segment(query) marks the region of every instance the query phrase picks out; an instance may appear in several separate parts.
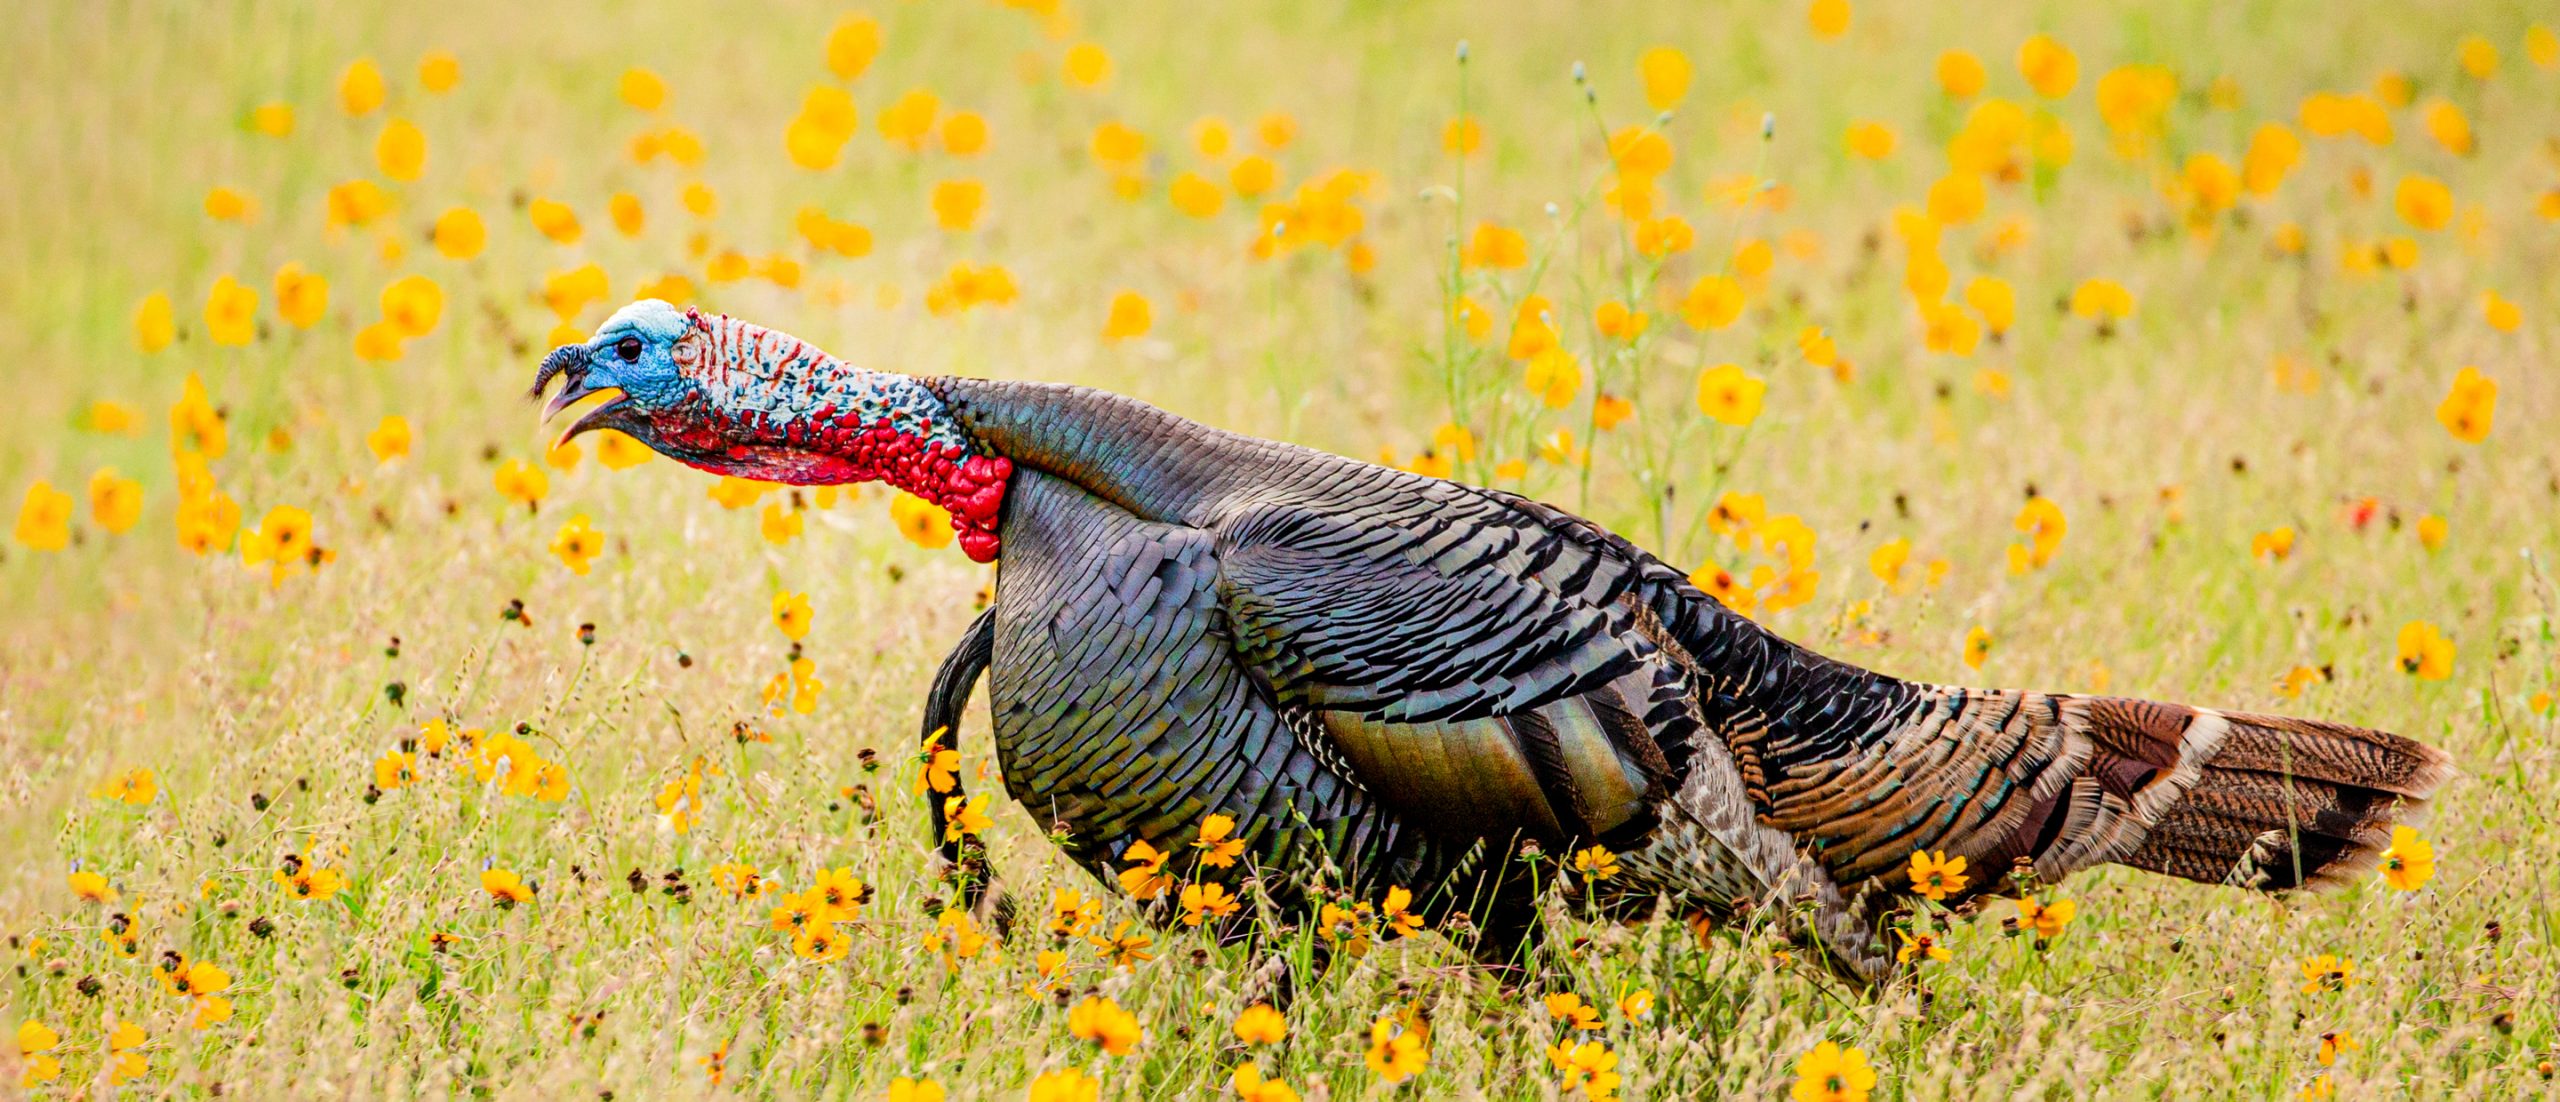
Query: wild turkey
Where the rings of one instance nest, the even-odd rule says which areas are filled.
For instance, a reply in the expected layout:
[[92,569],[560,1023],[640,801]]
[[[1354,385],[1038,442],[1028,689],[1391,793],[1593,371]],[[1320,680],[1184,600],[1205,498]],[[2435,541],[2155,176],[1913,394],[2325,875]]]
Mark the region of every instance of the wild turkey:
[[1607,846],[1623,871],[1596,886],[1618,902],[1661,899],[1719,915],[1755,905],[1850,976],[1873,981],[1891,970],[1876,919],[1912,888],[1906,861],[1918,850],[1966,857],[1975,873],[1953,904],[1998,890],[2014,864],[2048,882],[2105,862],[2268,891],[2341,883],[2372,867],[2393,823],[2415,816],[2452,769],[2444,753],[2401,737],[2339,724],[2135,700],[1909,683],[1822,657],[1725,608],[1663,562],[1595,524],[1534,500],[1212,429],[1121,396],[1071,386],[871,373],[756,325],[645,300],[620,310],[589,342],[550,353],[533,388],[564,377],[550,413],[608,387],[621,391],[563,434],[613,427],[705,471],[797,484],[884,480],[946,507],[970,557],[998,563],[995,601],[945,663],[927,704],[926,731],[951,729],[983,668],[1005,786],[1078,862],[1109,884],[1133,843],[1180,854],[1208,814],[1227,814],[1277,903],[1299,905],[1321,879],[1373,899],[1391,885],[1413,890],[1426,916],[1465,910],[1495,950],[1519,939],[1535,904],[1537,864],[1513,857],[1532,841],[1555,863],[1577,846]]

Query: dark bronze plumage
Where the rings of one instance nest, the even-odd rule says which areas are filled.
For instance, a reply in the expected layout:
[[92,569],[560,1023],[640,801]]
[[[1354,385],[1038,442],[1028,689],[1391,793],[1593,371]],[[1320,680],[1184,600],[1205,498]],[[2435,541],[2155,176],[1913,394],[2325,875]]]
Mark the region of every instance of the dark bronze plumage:
[[[1180,853],[1206,814],[1232,815],[1265,889],[1283,906],[1302,904],[1321,881],[1374,898],[1392,884],[1414,890],[1426,914],[1468,911],[1489,955],[1507,951],[1529,924],[1539,876],[1578,846],[1607,845],[1624,871],[1595,887],[1617,906],[1770,914],[1847,976],[1873,982],[1891,969],[1875,923],[1909,887],[1905,862],[1918,849],[1968,857],[1977,873],[1956,903],[2000,889],[2014,864],[2048,882],[2103,862],[2266,890],[2332,883],[2371,867],[2392,823],[2415,815],[2451,770],[2445,754],[2401,737],[2342,725],[2121,699],[1933,686],[1898,680],[1817,655],[1726,609],[1669,566],[1595,524],[1536,501],[1212,429],[1115,394],[1055,385],[938,378],[927,383],[977,448],[1015,464],[1002,516],[996,599],[936,678],[924,728],[956,732],[963,699],[984,669],[1005,785],[1039,823],[1059,825],[1068,855],[1109,884],[1132,842]],[[945,854],[981,877],[983,861],[951,847]],[[1549,856],[1542,864],[1512,859],[1525,842]]]

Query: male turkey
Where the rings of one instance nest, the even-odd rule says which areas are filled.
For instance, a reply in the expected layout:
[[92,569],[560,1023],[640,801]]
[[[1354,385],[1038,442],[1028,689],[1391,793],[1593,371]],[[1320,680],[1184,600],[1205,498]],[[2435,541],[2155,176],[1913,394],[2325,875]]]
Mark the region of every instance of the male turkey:
[[2115,698],[1937,686],[1899,680],[1815,655],[1722,606],[1674,569],[1598,525],[1534,500],[1221,431],[1109,393],[1062,385],[893,375],[853,368],[786,334],[648,299],[621,309],[588,342],[551,351],[533,389],[565,379],[549,413],[603,390],[620,390],[563,434],[612,427],[694,467],[800,485],[884,480],[946,508],[970,558],[998,563],[995,599],[944,665],[927,706],[926,731],[952,728],[983,669],[1005,785],[1038,822],[1058,824],[1068,854],[1108,883],[1134,843],[1182,854],[1206,815],[1226,814],[1277,903],[1297,906],[1322,882],[1375,898],[1392,885],[1411,889],[1426,916],[1465,910],[1497,952],[1517,940],[1534,910],[1539,863],[1515,857],[1531,841],[1554,863],[1579,846],[1607,846],[1622,870],[1596,886],[1622,902],[1656,899],[1718,915],[1754,907],[1848,974],[1871,982],[1891,970],[1875,922],[1912,888],[1908,860],[1922,850],[1967,858],[1974,873],[1952,904],[1996,890],[2014,865],[2047,882],[2104,862],[2269,891],[2340,883],[2372,867],[2393,823],[2415,816],[2451,770],[2446,754],[2403,737],[2339,724]]

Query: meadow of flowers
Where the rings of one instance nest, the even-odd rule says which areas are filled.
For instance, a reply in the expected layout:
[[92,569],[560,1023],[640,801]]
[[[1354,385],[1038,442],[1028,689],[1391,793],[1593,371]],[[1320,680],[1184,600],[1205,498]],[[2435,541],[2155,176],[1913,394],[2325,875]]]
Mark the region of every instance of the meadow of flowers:
[[[0,44],[0,356],[12,394],[0,454],[0,755],[0,1089],[33,1095],[990,1098],[1749,1098],[2541,1096],[2560,1057],[2560,759],[2555,738],[2560,289],[2560,15],[2527,3],[1949,6],[1917,3],[1245,5],[954,0],[720,10],[462,0],[386,10],[222,0],[196,5],[29,3]],[[1591,515],[1683,567],[1728,604],[1840,657],[1922,679],[2161,697],[2355,721],[2447,746],[2464,772],[2367,884],[2276,899],[2109,871],[1897,928],[1906,976],[1880,992],[1848,991],[1755,927],[1553,914],[1554,950],[1530,973],[1477,969],[1395,895],[1276,914],[1206,876],[1234,846],[1214,816],[1187,853],[1133,852],[1117,884],[1084,877],[1002,793],[982,720],[925,751],[914,728],[932,666],[988,593],[933,506],[877,488],[797,489],[700,476],[609,433],[553,450],[523,392],[540,353],[646,295],[738,314],[877,369],[1089,382],[1233,428],[1530,494]],[[989,851],[1016,906],[1007,925],[959,908],[925,831],[927,799]],[[1267,1001],[1261,953],[1202,932],[1240,911],[1291,970],[1296,998]],[[1913,855],[1921,888],[2007,874]],[[1612,853],[1562,856],[1579,877],[1614,875]]]

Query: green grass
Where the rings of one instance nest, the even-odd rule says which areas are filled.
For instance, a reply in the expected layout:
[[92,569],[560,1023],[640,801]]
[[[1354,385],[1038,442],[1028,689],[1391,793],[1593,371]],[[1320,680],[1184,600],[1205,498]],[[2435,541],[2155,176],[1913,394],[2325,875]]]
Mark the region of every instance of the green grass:
[[[2065,889],[2081,917],[2041,952],[1986,919],[1952,922],[1953,959],[1873,997],[1841,993],[1747,929],[1699,945],[1676,921],[1622,928],[1566,918],[1563,976],[1525,992],[1471,966],[1435,935],[1302,976],[1289,1041],[1249,1057],[1308,1096],[1552,1097],[1556,1034],[1537,998],[1567,986],[1594,1002],[1641,985],[1662,999],[1644,1022],[1610,1019],[1626,1097],[1780,1096],[1822,1039],[1859,1046],[1880,1069],[1879,1096],[2290,1097],[2325,1069],[2344,1095],[2520,1097],[2554,1053],[2555,73],[2525,57],[2526,3],[1997,8],[1861,3],[1845,37],[1813,36],[1802,7],[1089,4],[1059,27],[996,4],[876,4],[886,49],[849,89],[862,112],[841,164],[796,168],[781,133],[808,85],[828,80],[819,43],[843,9],[792,5],[733,15],[458,2],[377,12],[260,3],[38,5],[0,43],[0,357],[12,413],[0,439],[0,493],[41,479],[79,500],[71,547],[0,549],[0,1020],[59,1031],[64,1097],[105,1078],[107,1017],[148,1034],[149,1093],[223,1095],[880,1096],[895,1076],[931,1076],[955,1097],[1020,1098],[1037,1074],[1080,1067],[1106,1098],[1223,1090],[1246,1056],[1229,1032],[1254,960],[1179,929],[1156,932],[1159,959],[1125,973],[1068,944],[1076,997],[1089,988],[1138,1014],[1145,1039],[1105,1059],[1027,989],[1043,935],[992,944],[952,973],[925,943],[940,895],[913,789],[915,719],[934,666],[992,575],[900,538],[875,486],[775,546],[686,469],[553,471],[538,512],[493,490],[500,461],[539,460],[547,436],[521,394],[555,324],[540,292],[549,274],[594,261],[612,288],[569,322],[590,327],[647,280],[684,273],[705,305],[790,331],[866,366],[1109,386],[1217,425],[1409,463],[1447,420],[1482,442],[1462,476],[1496,479],[1496,463],[1527,459],[1526,478],[1495,482],[1586,512],[1675,562],[1750,567],[1694,519],[1724,490],[1758,493],[1818,533],[1814,599],[1767,622],[1846,659],[1914,678],[2108,692],[2295,713],[2396,730],[2451,749],[2464,771],[2437,806],[2436,881],[2413,896],[2378,883],[2271,900],[2114,869]],[[1944,232],[1943,257],[1960,287],[1995,274],[2016,288],[2017,321],[1967,358],[1925,349],[1894,230],[1945,169],[1965,108],[1948,103],[1930,67],[1963,47],[1990,71],[1988,90],[2069,127],[2069,164],[1993,187],[1985,216]],[[1227,118],[1248,149],[1255,119],[1287,110],[1280,196],[1336,167],[1371,173],[1356,275],[1340,249],[1251,260],[1257,202],[1196,221],[1165,200],[1173,173],[1206,166],[1193,123]],[[272,584],[235,554],[178,548],[165,411],[200,375],[225,411],[229,452],[210,465],[251,526],[273,506],[307,508],[334,562]],[[2299,125],[2298,105],[2396,69],[2416,84],[2392,142],[2306,136],[2300,165],[2190,233],[2172,182],[2190,153],[2237,162],[2260,123]],[[1605,133],[1655,121],[1635,77],[1648,45],[1683,48],[1697,72],[1675,116],[1662,207],[1695,225],[1697,246],[1657,275],[1601,201]],[[573,789],[559,802],[505,795],[425,760],[421,783],[366,799],[374,761],[434,716],[493,731],[525,726]],[[338,74],[361,54],[429,139],[424,177],[394,186],[398,209],[378,228],[329,228],[330,185],[372,172],[377,115],[351,121],[337,107]],[[710,878],[727,860],[798,891],[821,868],[850,867],[877,895],[848,931],[850,956],[815,966]],[[1586,375],[1572,405],[1547,412],[1504,356],[1502,334],[1521,294],[1544,293]],[[990,151],[974,159],[896,151],[877,136],[879,110],[910,86],[984,114]],[[2181,94],[2142,156],[2119,156],[2092,91],[2120,63],[2168,65]],[[1701,331],[1677,306],[1745,238],[1818,244],[1810,259],[1782,250],[1736,325]],[[440,326],[395,364],[353,355],[380,288],[409,272],[445,292]],[[1093,884],[999,797],[995,863],[1026,907]],[[768,715],[762,691],[786,660],[767,608],[791,590],[816,606],[814,715]],[[1423,1076],[1389,1089],[1361,1065],[1371,1021],[1416,1002],[1432,1015]],[[1003,263],[1022,289],[1012,305],[936,317],[925,293],[954,261]],[[1769,381],[1748,433],[1706,421],[1693,402],[1698,369],[1733,361]],[[165,949],[231,977],[232,1020],[204,1032],[151,962]],[[1146,198],[1117,198],[1086,148],[1116,118],[1148,134]],[[1537,264],[1452,273],[1451,236],[1486,218],[1524,231]],[[263,334],[246,348],[215,347],[200,315],[226,272],[262,295]],[[799,286],[709,281],[691,239],[798,258]],[[2030,487],[2064,510],[2070,531],[2043,569],[2003,564]],[[2455,370],[2496,379],[2496,428],[2478,445],[2436,422]],[[2051,32],[2079,53],[2066,98],[2037,99],[2012,62],[2029,34]],[[277,265],[298,260],[330,282],[328,315],[307,331],[279,319]],[[860,260],[814,254],[792,230],[801,207],[867,225],[877,247]],[[2437,624],[2457,645],[2452,677],[2406,677],[2393,649],[2403,623]],[[140,524],[111,534],[88,514],[93,471],[112,465],[143,487]],[[2106,337],[2056,305],[2091,277],[2124,283],[2139,301]],[[326,904],[292,901],[271,874],[288,853],[316,854],[353,885]],[[937,179],[986,183],[988,211],[964,235],[934,227],[925,196]],[[633,164],[632,135],[673,122],[700,134],[698,169]],[[2451,186],[2450,229],[2405,227],[2392,210],[2403,176]],[[708,809],[688,833],[661,826],[654,797],[700,758]],[[1585,320],[1599,300],[1633,294],[1652,327],[1632,349],[1601,343]],[[1944,584],[1895,592],[1867,569],[1868,555],[1907,538]],[[485,252],[439,257],[426,241],[435,215],[457,203],[489,227]],[[1785,189],[1784,207],[1746,212],[1707,199],[1710,182],[1758,174]],[[175,300],[181,339],[136,352],[132,315],[144,295]],[[1490,345],[1450,339],[1446,295],[1460,285],[1497,318]],[[662,121],[616,99],[626,66],[661,72],[674,91]],[[2352,956],[2361,982],[2342,994],[2303,994],[2297,961]],[[587,576],[548,553],[574,514],[606,533]],[[1101,340],[1111,296],[1123,288],[1153,303],[1142,339]],[[569,203],[586,226],[574,247],[533,231],[519,204]],[[2476,152],[2455,156],[2421,122],[2438,96],[2469,118]],[[2409,235],[2420,256],[2407,271],[2350,272],[2341,258]],[[1086,39],[1116,63],[1086,92],[1058,76],[1066,47]],[[362,438],[387,413],[416,426],[404,461],[380,465]],[[1846,381],[1805,362],[1796,336],[1824,326],[1856,368]],[[92,787],[137,766],[160,790],[140,807],[93,798]],[[1891,125],[1893,156],[1871,164],[1843,152],[1857,118]],[[1462,98],[1486,147],[1459,164],[1439,146]],[[1588,476],[1533,454],[1560,427],[1594,450]],[[238,188],[260,208],[249,225],[209,220],[206,190]],[[113,399],[141,415],[136,435],[88,432],[86,410]],[[136,915],[140,957],[116,956],[99,932],[110,910]],[[526,906],[489,903],[484,865],[539,885]],[[1637,416],[1594,440],[1594,378]],[[2470,33],[2501,55],[2486,82],[2465,76],[2456,43]],[[289,139],[244,124],[271,99],[297,108]],[[421,90],[429,50],[460,59],[450,94]],[[2270,365],[2286,356],[2318,374],[2311,393],[2279,389]],[[616,233],[605,198],[635,193],[648,226]],[[120,891],[112,906],[77,899],[74,862]],[[1268,915],[1305,967],[1308,915]],[[2295,665],[2331,668],[2300,700],[2276,695]],[[961,747],[999,792],[974,709]],[[2285,561],[2256,561],[2256,533],[2298,532]],[[2360,1043],[2330,1070],[2314,1061],[2324,1031]],[[2522,308],[2501,333],[2481,307],[2494,289]],[[678,189],[716,190],[708,220],[686,214]],[[1979,670],[1961,662],[1963,637],[1993,636]],[[2434,551],[2412,529],[2444,517],[2451,537]],[[2277,226],[2298,226],[2307,255],[2274,248]],[[2236,107],[2209,102],[2216,77],[2236,82]]]

